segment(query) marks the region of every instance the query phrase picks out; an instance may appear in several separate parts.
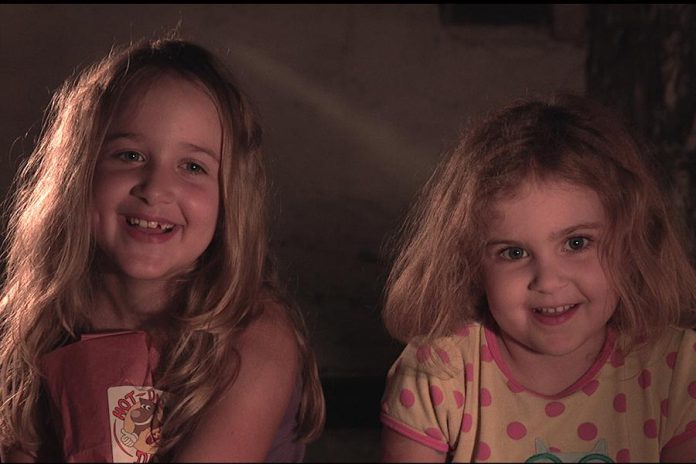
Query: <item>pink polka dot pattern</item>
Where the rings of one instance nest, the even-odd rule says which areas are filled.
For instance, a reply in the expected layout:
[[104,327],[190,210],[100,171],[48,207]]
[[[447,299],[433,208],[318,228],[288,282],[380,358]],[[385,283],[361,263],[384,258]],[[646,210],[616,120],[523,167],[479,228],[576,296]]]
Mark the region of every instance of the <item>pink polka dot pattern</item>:
[[481,360],[485,362],[491,362],[493,359],[493,357],[488,346],[489,345],[482,345],[481,350]]
[[599,386],[599,381],[597,380],[592,380],[592,381],[588,383],[582,387],[582,391],[588,396],[591,396],[596,391]]
[[457,406],[457,408],[461,408],[463,406],[464,402],[464,396],[460,391],[454,390],[453,393],[454,399]]
[[545,412],[548,417],[554,417],[558,416],[564,412],[565,408],[564,404],[559,402],[549,402],[545,408]]
[[490,448],[485,442],[482,441],[477,444],[476,459],[478,461],[484,461],[490,458],[491,453],[491,449]]
[[672,369],[673,369],[676,361],[677,353],[675,352],[671,352],[666,356],[665,360],[667,365]]
[[509,380],[507,383],[507,385],[510,391],[514,393],[519,393],[524,391],[524,388],[520,385],[514,382]]
[[624,448],[624,449],[619,450],[616,455],[616,461],[622,463],[626,463],[630,462],[630,452],[629,450]]
[[551,446],[553,447],[549,447],[549,451],[553,452],[554,453],[560,453],[562,449],[555,447]]
[[467,382],[469,382],[473,380],[474,372],[472,363],[466,363],[465,366],[465,378]]
[[693,398],[696,398],[696,380],[695,382],[691,382],[688,387],[688,391],[689,395]]
[[613,403],[614,410],[620,413],[626,412],[626,395],[622,393],[620,393],[615,396]]
[[456,334],[462,337],[465,337],[469,335],[470,331],[468,326],[465,326],[456,331]]
[[577,431],[579,437],[583,440],[587,441],[594,440],[597,435],[597,427],[592,423],[586,422],[579,425]]
[[492,402],[492,398],[489,390],[485,388],[481,388],[480,395],[480,404],[485,407],[490,406]]
[[638,378],[638,384],[639,384],[641,388],[646,389],[650,387],[651,383],[651,373],[648,369],[644,369],[641,373]]
[[440,348],[436,348],[436,353],[443,363],[448,364],[450,361],[448,354],[446,351]]
[[431,356],[431,349],[429,345],[423,345],[418,348],[418,349],[416,353],[416,357],[418,361],[418,362],[422,363],[427,361]]
[[426,435],[437,440],[443,441],[443,436],[440,430],[436,428],[432,427],[425,429],[425,431]]
[[645,436],[648,438],[656,438],[657,436],[657,424],[655,420],[654,419],[650,419],[646,421],[645,422],[643,428]]
[[471,415],[467,413],[463,415],[461,427],[463,432],[468,432],[471,430],[473,423],[473,419]]
[[527,429],[522,423],[518,422],[513,422],[507,425],[507,433],[510,438],[514,440],[519,440],[525,437],[527,433]]
[[435,385],[431,385],[430,388],[430,395],[432,403],[436,406],[437,406],[441,405],[444,399],[444,397],[443,393],[441,389]]
[[400,396],[400,400],[401,404],[407,408],[409,408],[413,406],[415,402],[415,396],[411,390],[405,388],[401,390]]
[[662,416],[668,417],[669,411],[669,401],[668,399],[664,399],[660,404],[660,408]]
[[613,367],[617,368],[623,366],[624,362],[624,354],[617,350],[611,353],[610,362]]

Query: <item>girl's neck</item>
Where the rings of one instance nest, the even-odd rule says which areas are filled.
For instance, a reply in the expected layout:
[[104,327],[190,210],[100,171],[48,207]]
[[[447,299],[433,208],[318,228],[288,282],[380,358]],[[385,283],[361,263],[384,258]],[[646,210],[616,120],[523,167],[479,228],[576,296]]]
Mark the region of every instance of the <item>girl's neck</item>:
[[146,281],[126,278],[118,274],[106,273],[101,275],[101,281],[95,292],[95,306],[91,321],[93,329],[98,331],[107,330],[147,330],[164,315],[171,292],[171,283],[167,281]]
[[499,330],[495,331],[498,344],[498,354],[512,377],[525,388],[536,393],[547,396],[554,396],[563,393],[584,376],[595,364],[605,344],[608,332],[606,328],[578,350],[563,355],[552,355],[535,352],[511,339]]

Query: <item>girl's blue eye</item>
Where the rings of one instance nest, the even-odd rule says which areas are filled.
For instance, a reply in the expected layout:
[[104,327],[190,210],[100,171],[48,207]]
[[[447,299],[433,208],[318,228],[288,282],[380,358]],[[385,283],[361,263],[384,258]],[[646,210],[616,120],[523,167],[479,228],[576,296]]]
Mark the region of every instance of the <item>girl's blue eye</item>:
[[569,249],[573,251],[577,251],[582,249],[586,247],[588,244],[588,239],[584,237],[572,237],[567,241],[567,245]]
[[187,162],[183,164],[184,169],[194,174],[202,174],[206,173],[205,169],[199,164],[198,164],[194,162]]
[[526,250],[520,247],[510,247],[505,249],[500,252],[500,256],[508,260],[518,260],[524,258],[528,256],[528,254]]
[[125,151],[117,154],[117,157],[125,161],[131,162],[140,161],[144,160],[144,159],[143,155],[137,152],[133,151]]

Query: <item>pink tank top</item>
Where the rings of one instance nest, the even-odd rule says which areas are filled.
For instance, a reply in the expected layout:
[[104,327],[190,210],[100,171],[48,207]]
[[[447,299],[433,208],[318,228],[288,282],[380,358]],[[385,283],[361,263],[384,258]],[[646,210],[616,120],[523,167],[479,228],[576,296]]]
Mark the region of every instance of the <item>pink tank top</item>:
[[[145,333],[138,330],[105,334],[83,336],[80,341],[58,349],[44,356],[40,363],[45,373],[44,387],[49,399],[52,420],[61,444],[64,461],[93,461],[110,462],[135,459],[140,462],[149,462],[157,450],[159,436],[157,420],[148,417],[147,428],[139,426],[142,416],[158,403],[160,392],[153,387],[152,374],[160,356]],[[303,443],[296,440],[295,430],[302,391],[302,380],[298,378],[289,403],[266,459],[269,462],[301,462],[306,448]]]
[[299,409],[302,392],[302,379],[299,377],[282,421],[268,454],[266,458],[266,462],[302,462],[305,451],[305,444],[297,440],[295,432],[297,425],[296,415]]

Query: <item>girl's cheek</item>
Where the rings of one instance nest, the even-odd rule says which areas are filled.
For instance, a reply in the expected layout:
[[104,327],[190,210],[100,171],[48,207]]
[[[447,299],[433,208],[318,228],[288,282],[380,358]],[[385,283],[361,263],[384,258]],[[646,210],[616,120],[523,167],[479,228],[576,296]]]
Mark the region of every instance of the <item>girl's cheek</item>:
[[92,205],[90,208],[90,224],[93,238],[95,236],[100,224],[100,220],[99,215],[95,207],[94,206],[94,198],[92,198]]

